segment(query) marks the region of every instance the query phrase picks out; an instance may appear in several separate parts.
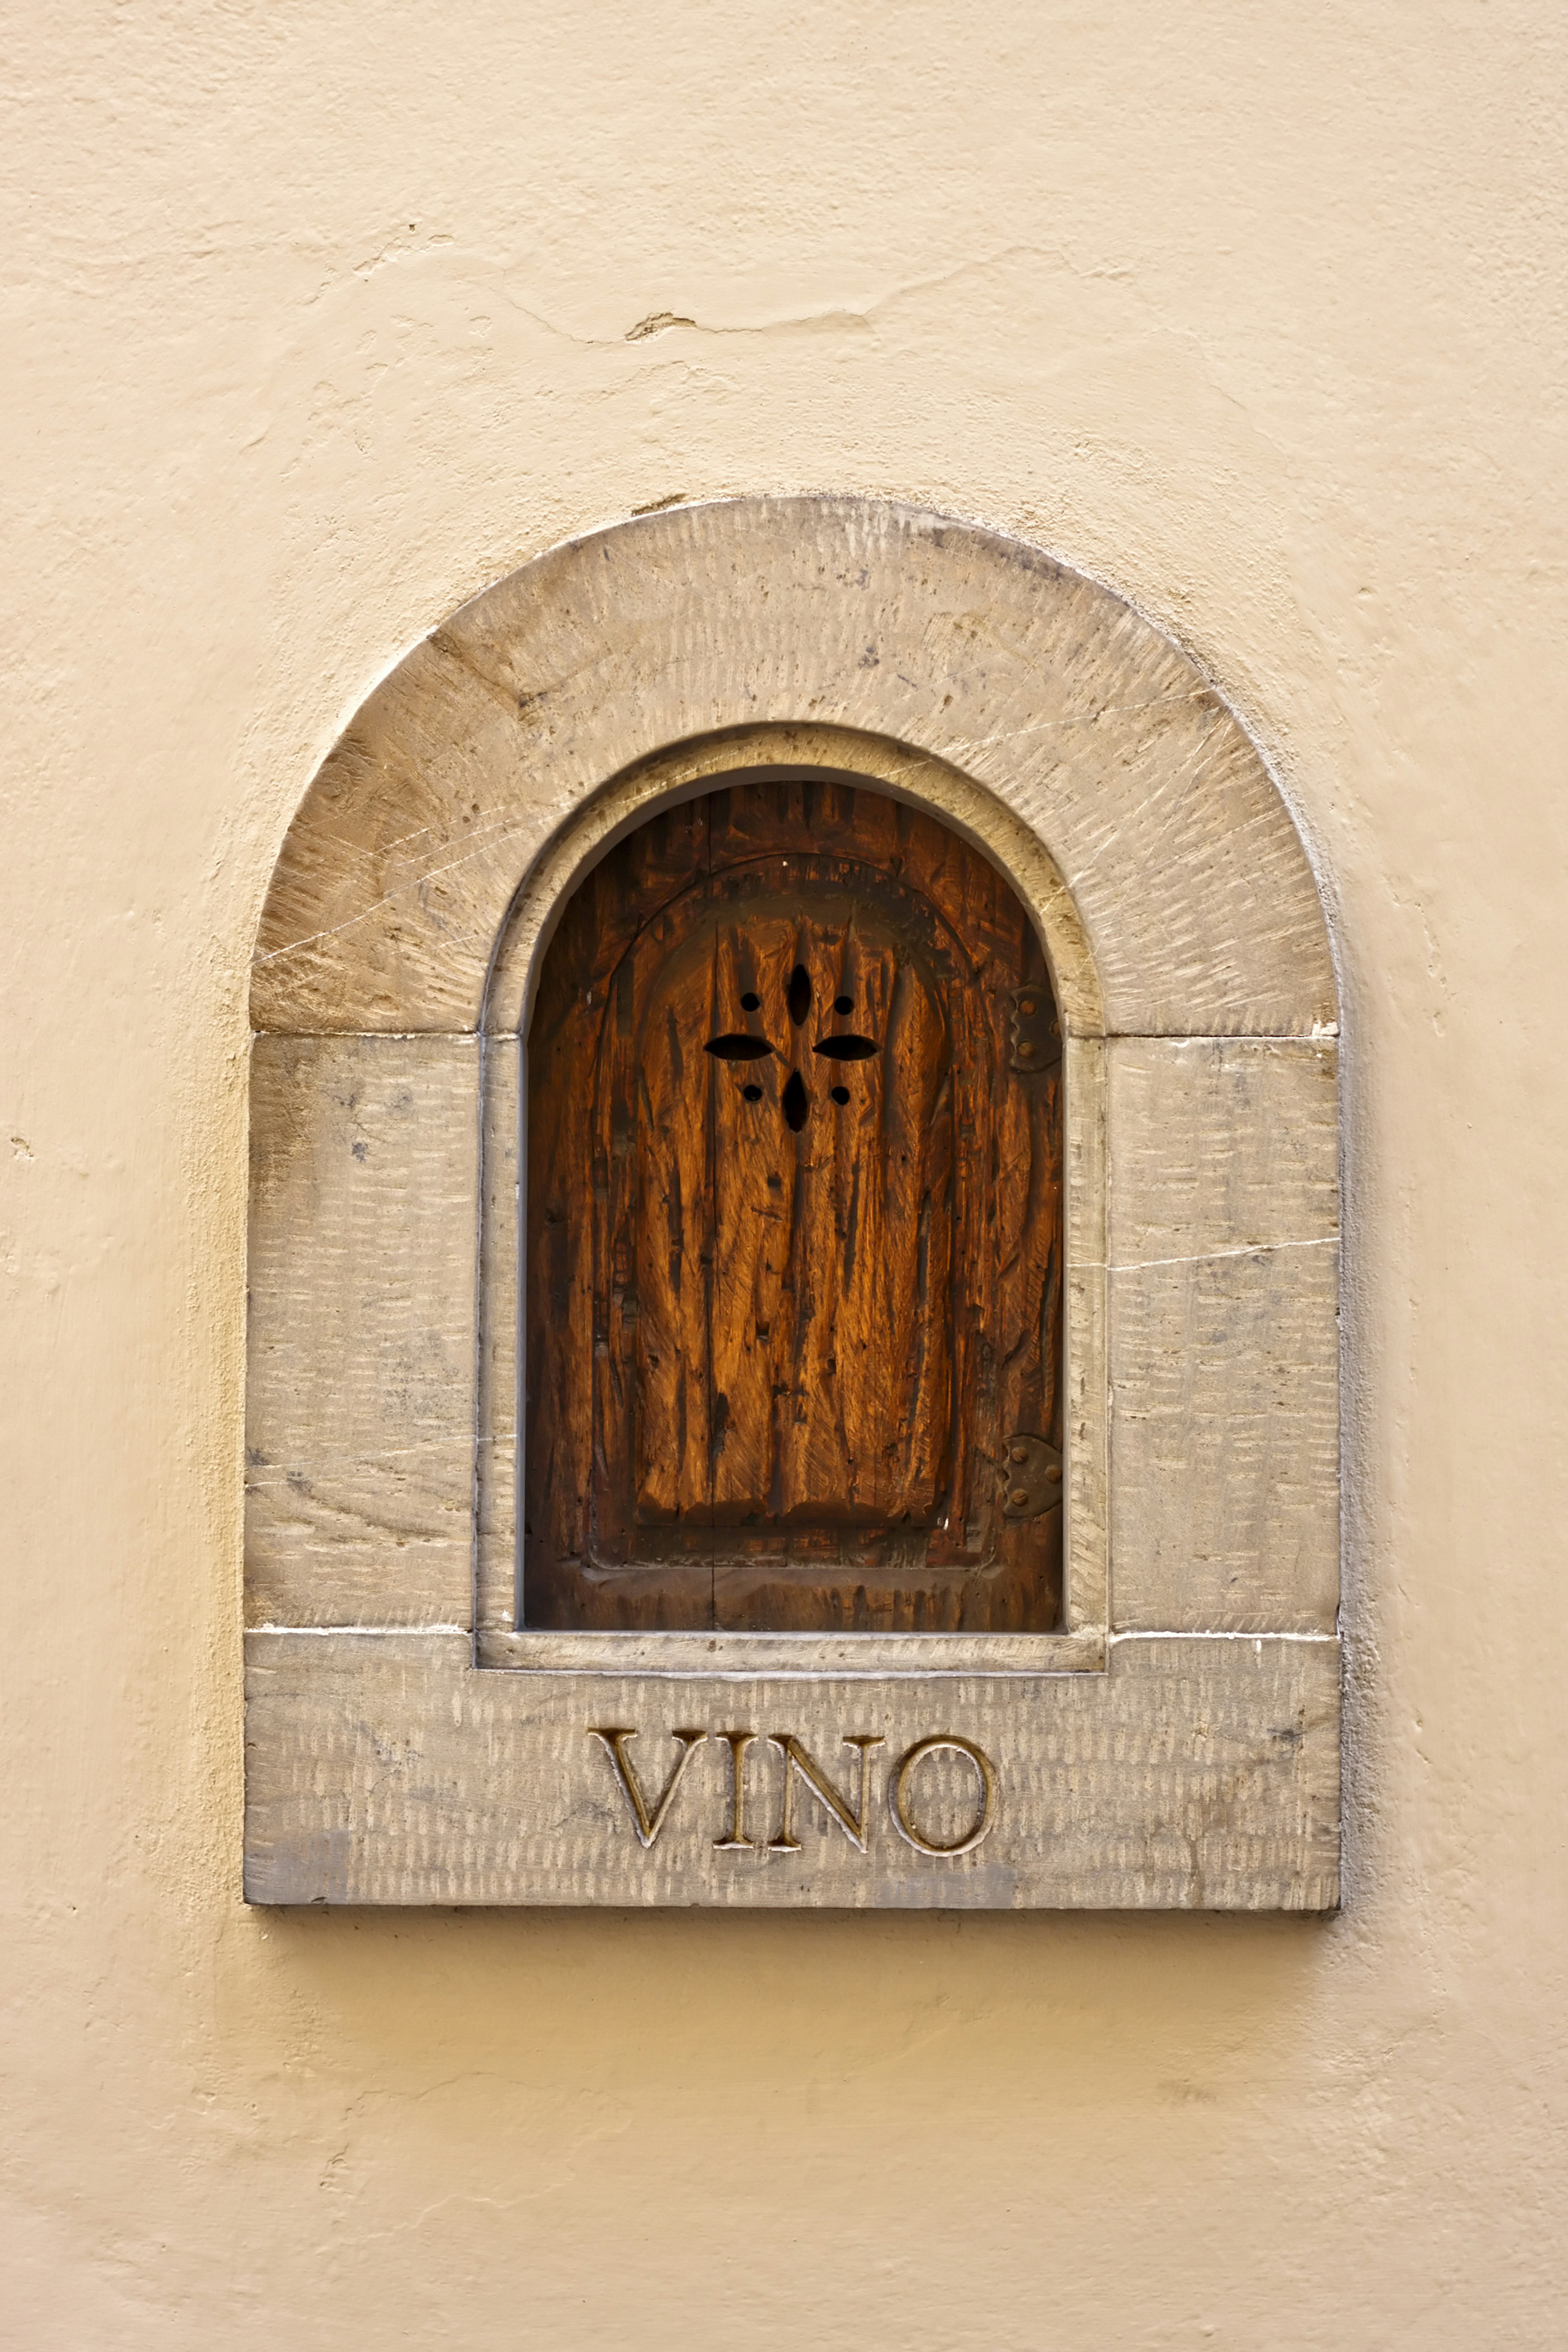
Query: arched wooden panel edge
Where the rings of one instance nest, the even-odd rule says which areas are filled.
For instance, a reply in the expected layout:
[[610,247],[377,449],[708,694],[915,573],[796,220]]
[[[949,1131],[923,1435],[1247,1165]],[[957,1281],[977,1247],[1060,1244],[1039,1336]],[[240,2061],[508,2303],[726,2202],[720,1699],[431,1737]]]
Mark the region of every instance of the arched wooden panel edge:
[[1050,968],[1065,1035],[1099,1036],[1104,1032],[1103,1007],[1094,961],[1071,894],[1044,843],[1009,808],[951,764],[880,738],[833,726],[762,722],[668,747],[634,766],[588,800],[544,846],[506,912],[483,992],[481,1025],[490,1034],[525,1034],[538,964],[560,912],[585,875],[616,843],[660,807],[705,793],[729,777],[820,776],[879,790],[936,816],[976,846],[1002,873],[1033,916]]

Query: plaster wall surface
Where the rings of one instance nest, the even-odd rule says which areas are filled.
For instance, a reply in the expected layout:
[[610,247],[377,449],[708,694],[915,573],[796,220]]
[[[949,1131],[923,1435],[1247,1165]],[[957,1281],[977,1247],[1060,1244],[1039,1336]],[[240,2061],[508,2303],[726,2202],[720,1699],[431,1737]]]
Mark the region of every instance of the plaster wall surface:
[[[64,0],[10,25],[0,173],[6,206],[3,1234],[4,1853],[5,2340],[29,2351],[410,2346],[1062,2347],[1554,2347],[1564,2338],[1564,1356],[1563,1006],[1568,985],[1563,393],[1564,19],[1540,1],[1085,7],[1058,0],[710,5],[114,6]],[[1192,650],[1258,735],[1318,862],[1341,949],[1346,1032],[1347,1905],[1336,1919],[267,1914],[239,1903],[239,1528],[247,959],[291,811],[342,721],[404,649],[485,583],[562,537],[664,499],[805,487],[906,498],[1015,530],[1112,583]]]

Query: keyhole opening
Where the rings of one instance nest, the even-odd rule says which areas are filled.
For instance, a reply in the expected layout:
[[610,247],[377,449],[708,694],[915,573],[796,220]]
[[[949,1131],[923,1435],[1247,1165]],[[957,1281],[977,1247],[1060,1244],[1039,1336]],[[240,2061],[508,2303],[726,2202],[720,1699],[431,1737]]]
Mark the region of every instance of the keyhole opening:
[[786,993],[786,1005],[791,1022],[797,1028],[804,1025],[808,1016],[813,1000],[813,993],[810,975],[804,964],[797,963],[791,974]]
[[792,1131],[797,1133],[804,1128],[809,1112],[809,1096],[798,1071],[792,1073],[782,1092],[781,1105],[785,1121]]

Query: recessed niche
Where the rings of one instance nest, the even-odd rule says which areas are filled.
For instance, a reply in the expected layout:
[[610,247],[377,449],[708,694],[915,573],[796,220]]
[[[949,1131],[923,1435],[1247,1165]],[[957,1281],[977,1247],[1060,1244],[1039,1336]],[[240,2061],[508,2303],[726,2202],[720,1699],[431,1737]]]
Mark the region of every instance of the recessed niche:
[[570,900],[542,964],[529,1046],[527,1517],[521,1583],[523,1628],[1014,1632],[1054,1630],[1061,1612],[1061,1485],[1040,1484],[1038,1508],[1011,1504],[1007,1450],[1025,1440],[1061,1462],[1061,1125],[1060,1067],[1024,1068],[1014,1045],[1020,997],[1047,1005],[1052,990],[1035,926],[1000,873],[942,824],[863,788],[740,782],[651,821],[619,842]]

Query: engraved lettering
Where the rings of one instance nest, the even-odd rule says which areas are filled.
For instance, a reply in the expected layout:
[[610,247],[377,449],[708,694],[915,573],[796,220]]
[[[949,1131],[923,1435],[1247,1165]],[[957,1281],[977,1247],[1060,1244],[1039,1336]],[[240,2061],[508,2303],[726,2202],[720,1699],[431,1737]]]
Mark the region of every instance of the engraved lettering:
[[[908,1843],[922,1853],[936,1856],[957,1856],[975,1850],[994,1826],[998,1790],[997,1774],[993,1761],[978,1746],[956,1735],[935,1735],[915,1743],[900,1760],[889,1784],[889,1799],[894,1826]],[[943,1844],[930,1840],[916,1827],[910,1815],[908,1781],[914,1767],[925,1757],[943,1749],[966,1756],[976,1769],[981,1801],[978,1818],[970,1831],[958,1840]]]
[[650,1814],[636,1768],[626,1749],[626,1742],[638,1736],[635,1727],[590,1727],[589,1735],[603,1742],[628,1805],[637,1838],[645,1850],[651,1849],[660,1832],[692,1751],[707,1736],[702,1730],[677,1729],[671,1735],[680,1745],[679,1753]]
[[753,1732],[731,1730],[715,1735],[729,1743],[731,1759],[731,1811],[728,1835],[713,1842],[716,1851],[755,1850],[757,1842],[746,1836],[744,1823],[746,1793],[744,1773],[745,1751],[757,1737]]
[[859,1749],[860,1764],[858,1811],[854,1813],[837,1790],[793,1734],[769,1734],[770,1743],[779,1748],[784,1759],[784,1778],[779,1833],[770,1842],[770,1851],[800,1851],[800,1843],[793,1834],[793,1796],[796,1773],[859,1853],[867,1852],[868,1804],[870,1749],[884,1743],[880,1736],[844,1735],[843,1744]]
[[[769,1744],[779,1750],[784,1767],[777,1834],[767,1840],[748,1833],[747,1759],[759,1735],[748,1729],[678,1728],[671,1733],[679,1751],[661,1790],[650,1802],[627,1748],[639,1734],[635,1727],[590,1727],[588,1736],[600,1741],[610,1761],[641,1847],[651,1851],[664,1828],[694,1748],[709,1738],[724,1742],[730,1752],[729,1822],[725,1833],[712,1840],[715,1852],[802,1852],[795,1815],[797,1781],[806,1789],[858,1853],[868,1852],[871,1750],[884,1744],[881,1735],[843,1735],[843,1744],[859,1752],[859,1787],[856,1802],[845,1794],[795,1733],[766,1734]],[[1000,1779],[993,1759],[976,1744],[956,1734],[935,1734],[917,1741],[901,1756],[887,1785],[889,1809],[896,1832],[911,1848],[932,1858],[952,1858],[973,1852],[994,1827],[1000,1802]],[[928,1833],[917,1818],[918,1767],[926,1757],[946,1751],[966,1759],[977,1777],[978,1811],[965,1832],[946,1842]]]

